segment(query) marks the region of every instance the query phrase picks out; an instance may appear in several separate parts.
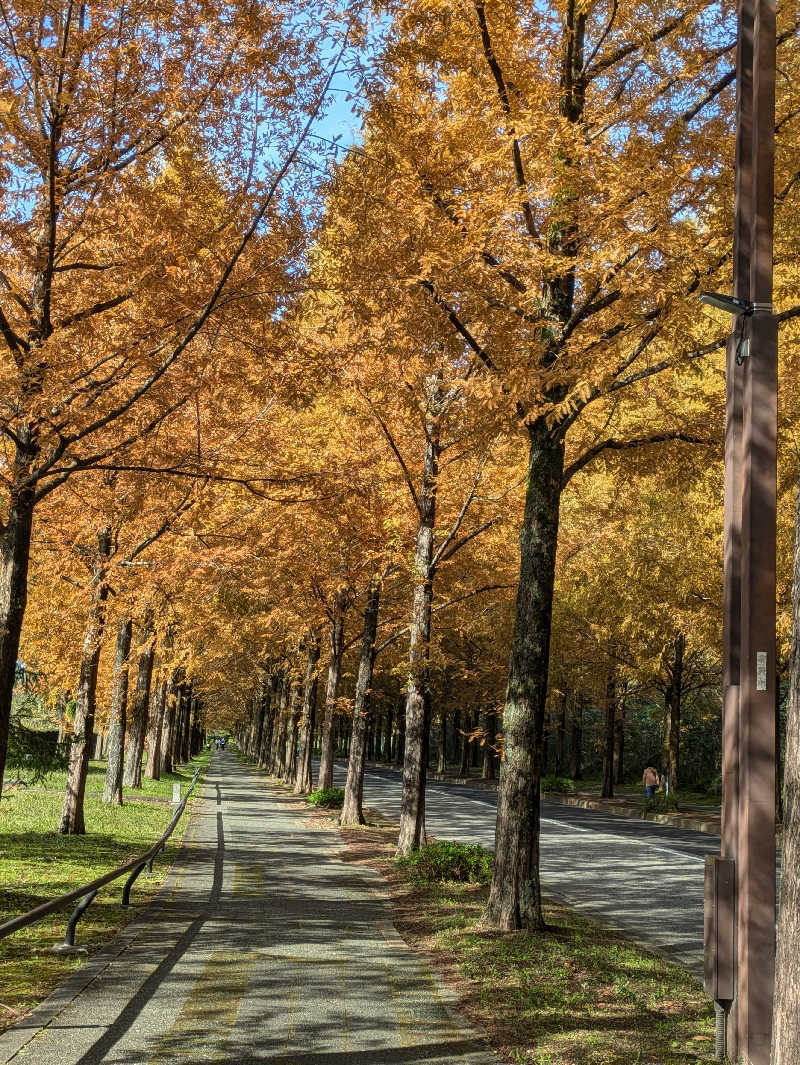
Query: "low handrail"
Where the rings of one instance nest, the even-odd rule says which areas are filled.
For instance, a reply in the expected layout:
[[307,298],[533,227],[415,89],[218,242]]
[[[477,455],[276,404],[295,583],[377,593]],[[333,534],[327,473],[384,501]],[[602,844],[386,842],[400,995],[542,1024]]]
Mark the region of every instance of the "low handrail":
[[75,900],[81,900],[69,920],[64,943],[52,949],[74,949],[74,933],[77,922],[88,907],[100,888],[118,878],[128,871],[134,870],[123,890],[122,905],[129,905],[130,887],[146,865],[152,868],[152,862],[175,829],[196,784],[203,766],[198,766],[185,795],[177,807],[165,832],[146,852],[88,883],[0,924],[0,940],[21,928],[26,927]]

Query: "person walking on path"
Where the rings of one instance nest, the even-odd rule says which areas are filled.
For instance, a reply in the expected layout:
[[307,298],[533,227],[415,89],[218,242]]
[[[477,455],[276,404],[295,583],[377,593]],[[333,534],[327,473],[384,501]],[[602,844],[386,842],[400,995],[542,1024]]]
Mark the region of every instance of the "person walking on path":
[[659,772],[650,764],[645,769],[643,774],[642,783],[645,789],[646,796],[647,800],[651,800],[654,796],[659,783]]

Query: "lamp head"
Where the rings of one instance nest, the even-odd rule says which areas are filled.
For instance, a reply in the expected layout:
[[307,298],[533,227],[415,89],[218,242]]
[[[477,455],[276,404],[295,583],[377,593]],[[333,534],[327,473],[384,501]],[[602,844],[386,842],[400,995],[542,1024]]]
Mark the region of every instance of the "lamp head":
[[752,315],[754,311],[754,305],[749,301],[734,297],[712,292],[702,291],[699,297],[701,303],[720,309],[735,316],[743,315],[748,316]]

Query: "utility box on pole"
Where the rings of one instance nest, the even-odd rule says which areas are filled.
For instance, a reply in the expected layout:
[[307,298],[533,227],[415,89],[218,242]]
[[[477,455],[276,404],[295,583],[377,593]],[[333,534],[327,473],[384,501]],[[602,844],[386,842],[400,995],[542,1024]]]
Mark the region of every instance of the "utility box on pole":
[[704,935],[705,973],[704,984],[706,992],[716,1003],[728,1003],[734,998],[735,958],[735,864],[733,860],[713,855],[707,855],[705,861],[705,926]]

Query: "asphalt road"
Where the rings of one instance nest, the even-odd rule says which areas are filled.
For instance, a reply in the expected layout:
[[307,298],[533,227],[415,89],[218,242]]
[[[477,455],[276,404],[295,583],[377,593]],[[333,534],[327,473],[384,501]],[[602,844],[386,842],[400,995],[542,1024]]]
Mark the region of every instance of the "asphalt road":
[[[719,837],[546,802],[542,804],[541,872],[544,891],[700,975],[703,967],[703,882],[705,854],[719,853]],[[447,782],[429,781],[426,794],[426,824],[429,835],[493,847],[496,812],[496,792]],[[364,803],[391,818],[399,818],[401,780],[396,772],[369,767],[365,776]],[[335,766],[335,784],[343,785],[347,769],[343,762]]]

